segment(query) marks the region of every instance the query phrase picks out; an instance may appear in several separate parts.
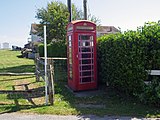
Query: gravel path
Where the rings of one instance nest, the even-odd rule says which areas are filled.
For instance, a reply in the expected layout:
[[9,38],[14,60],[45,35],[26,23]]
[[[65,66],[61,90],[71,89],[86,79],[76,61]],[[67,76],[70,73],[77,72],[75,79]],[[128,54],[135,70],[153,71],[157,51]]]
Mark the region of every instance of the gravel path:
[[77,116],[66,116],[50,115],[42,115],[28,114],[12,113],[4,113],[6,114],[1,114],[0,116],[0,120],[160,120],[160,118],[155,119],[151,118],[153,119],[147,118],[149,119],[144,118],[124,117],[118,117],[108,116],[100,117],[93,115]]

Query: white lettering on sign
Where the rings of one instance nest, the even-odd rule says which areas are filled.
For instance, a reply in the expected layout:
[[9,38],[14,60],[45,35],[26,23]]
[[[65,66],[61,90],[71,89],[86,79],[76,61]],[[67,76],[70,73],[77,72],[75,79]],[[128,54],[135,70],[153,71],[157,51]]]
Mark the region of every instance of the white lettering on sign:
[[79,30],[94,30],[94,27],[88,26],[77,26],[76,29]]

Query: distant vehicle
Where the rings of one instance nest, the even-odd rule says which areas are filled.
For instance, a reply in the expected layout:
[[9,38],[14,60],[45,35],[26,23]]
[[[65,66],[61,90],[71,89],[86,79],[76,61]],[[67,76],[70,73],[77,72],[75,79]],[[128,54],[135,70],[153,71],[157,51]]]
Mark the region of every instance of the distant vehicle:
[[17,51],[19,51],[23,48],[16,46],[12,46],[12,50]]

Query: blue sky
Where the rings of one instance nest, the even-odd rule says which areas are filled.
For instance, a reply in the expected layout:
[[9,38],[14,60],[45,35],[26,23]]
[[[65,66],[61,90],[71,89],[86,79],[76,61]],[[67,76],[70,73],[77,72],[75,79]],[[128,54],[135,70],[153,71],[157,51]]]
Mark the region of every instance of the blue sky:
[[[143,26],[144,22],[152,21],[156,21],[160,20],[160,12],[159,14],[160,9],[159,4],[160,6],[160,0],[88,0],[88,8],[92,15],[94,15],[100,19],[101,19],[101,25],[120,27],[123,31],[129,29],[135,30],[138,26]],[[30,27],[31,23],[38,23],[38,21],[35,17],[37,9],[42,7],[46,7],[48,2],[52,1],[56,1],[54,0],[2,0],[0,3],[0,16],[1,14],[0,21],[0,44],[4,43],[2,42],[7,42],[11,45],[17,45],[22,47],[27,43],[29,36]],[[72,2],[76,4],[78,8],[82,9],[82,1],[84,0],[72,0]],[[57,0],[63,2],[66,4],[67,0]]]

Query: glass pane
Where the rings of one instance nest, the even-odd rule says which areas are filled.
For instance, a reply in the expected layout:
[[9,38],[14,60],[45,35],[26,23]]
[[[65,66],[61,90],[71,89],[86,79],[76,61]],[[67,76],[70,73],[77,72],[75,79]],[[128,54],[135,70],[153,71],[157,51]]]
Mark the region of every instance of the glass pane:
[[93,40],[93,36],[90,36],[90,40]]
[[90,42],[85,42],[85,46],[90,46]]
[[82,78],[82,82],[91,82],[91,77],[85,77],[87,78]]
[[91,58],[91,54],[89,53],[87,54],[82,54],[82,58]]
[[68,40],[71,41],[71,36],[68,36]]
[[71,80],[73,76],[72,69],[72,64],[69,64],[69,77]]
[[68,44],[70,48],[72,45],[72,41],[71,36],[68,36]]
[[69,64],[72,64],[72,59],[69,59]]
[[83,41],[82,46],[85,47],[85,42],[84,43]]
[[82,64],[91,64],[91,60],[82,60]]
[[82,52],[91,52],[91,49],[89,48],[82,48]]
[[86,65],[88,66],[82,66],[82,70],[91,70],[91,65]]
[[81,35],[81,40],[90,40],[90,36],[88,35]]
[[72,58],[72,54],[73,53],[69,52],[69,58]]
[[91,42],[91,46],[94,46],[93,41]]
[[88,72],[82,72],[82,76],[91,76],[91,71],[86,71]]

